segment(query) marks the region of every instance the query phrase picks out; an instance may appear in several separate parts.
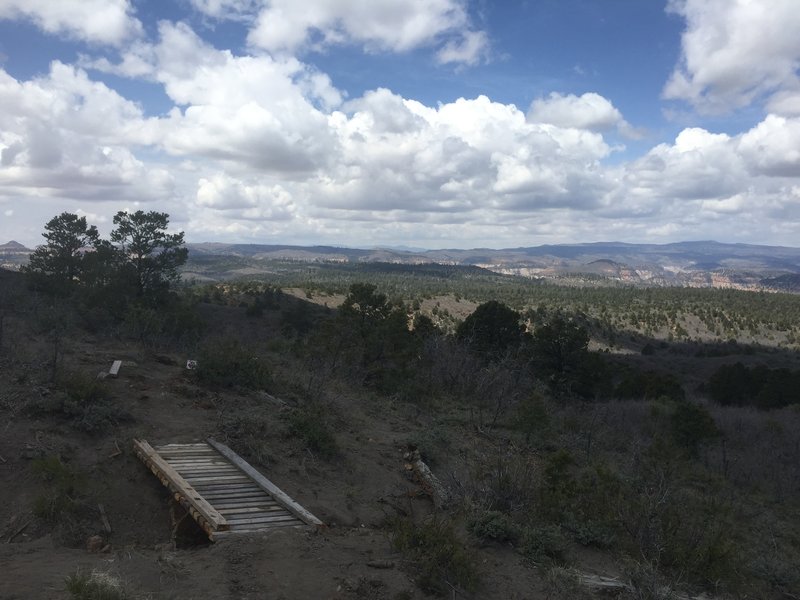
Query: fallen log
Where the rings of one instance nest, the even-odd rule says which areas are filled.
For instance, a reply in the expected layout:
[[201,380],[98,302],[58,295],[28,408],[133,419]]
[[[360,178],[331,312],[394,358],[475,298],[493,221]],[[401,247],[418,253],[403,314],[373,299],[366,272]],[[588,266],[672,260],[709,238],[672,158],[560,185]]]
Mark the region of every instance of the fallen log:
[[434,474],[422,459],[419,450],[414,446],[409,446],[407,451],[404,455],[405,463],[405,469],[408,476],[419,485],[423,492],[431,498],[437,508],[445,508],[450,501],[450,495],[448,491],[438,478]]

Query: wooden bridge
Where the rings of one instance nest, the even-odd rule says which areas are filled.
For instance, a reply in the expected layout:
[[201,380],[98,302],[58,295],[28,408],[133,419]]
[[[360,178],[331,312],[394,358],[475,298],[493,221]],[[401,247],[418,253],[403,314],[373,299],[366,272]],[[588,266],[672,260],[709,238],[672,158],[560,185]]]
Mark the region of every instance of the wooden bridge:
[[254,533],[281,527],[323,526],[322,522],[292,499],[227,446],[210,438],[206,442],[186,444],[167,444],[153,447],[144,440],[134,440],[134,452],[170,491],[174,500],[185,509],[213,541],[238,534]]

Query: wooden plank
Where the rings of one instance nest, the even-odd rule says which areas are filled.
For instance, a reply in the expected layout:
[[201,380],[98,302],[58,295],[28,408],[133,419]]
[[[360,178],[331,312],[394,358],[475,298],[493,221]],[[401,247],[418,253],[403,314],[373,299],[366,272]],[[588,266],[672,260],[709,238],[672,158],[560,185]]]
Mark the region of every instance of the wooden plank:
[[223,465],[215,465],[211,464],[203,465],[193,464],[177,465],[174,463],[167,461],[174,470],[179,471],[218,471],[231,470],[231,464]]
[[198,452],[173,455],[169,453],[160,453],[162,457],[172,462],[185,462],[195,460],[206,462],[211,462],[216,461],[230,464],[225,458],[217,453],[212,454],[206,452],[200,451]]
[[177,471],[223,471],[232,469],[238,473],[242,472],[234,468],[230,464],[224,465],[205,465],[191,464],[179,465],[169,462],[170,466]]
[[246,503],[239,505],[215,505],[215,509],[221,514],[225,515],[238,513],[243,511],[248,512],[268,512],[273,513],[277,511],[287,512],[281,506],[277,505],[270,506],[257,503]]
[[196,453],[205,453],[214,452],[213,448],[207,445],[192,447],[174,447],[160,448],[155,450],[161,454],[173,454]]
[[199,467],[231,467],[230,463],[215,461],[207,461],[194,459],[192,460],[180,461],[166,460],[169,464],[176,468]]
[[134,439],[134,450],[147,465],[152,470],[166,481],[170,489],[185,499],[208,524],[212,530],[223,530],[228,528],[228,524],[223,516],[219,513],[179,474],[144,440]]
[[226,531],[214,532],[210,539],[213,541],[221,541],[227,539],[234,538],[240,535],[244,536],[252,534],[262,534],[270,530],[280,528],[307,528],[306,524],[299,520],[295,519],[295,521],[287,522],[272,523],[269,527],[263,528],[254,528],[251,526],[241,526]]
[[220,512],[230,508],[257,507],[271,508],[275,507],[282,508],[279,504],[271,500],[264,501],[262,500],[236,500],[232,501],[221,501],[213,503],[214,507]]
[[200,455],[209,455],[213,456],[218,454],[208,447],[204,448],[169,449],[158,451],[160,454],[169,456]]
[[245,483],[249,481],[247,477],[239,475],[221,475],[219,476],[198,476],[186,477],[185,479],[193,483]]
[[224,539],[238,535],[242,535],[263,534],[277,528],[307,528],[306,524],[296,518],[294,521],[278,523],[273,523],[266,527],[262,527],[245,525],[225,532],[220,532],[220,536],[214,539],[219,540]]
[[211,497],[204,495],[204,496],[210,503],[216,507],[218,504],[250,502],[258,502],[265,503],[273,501],[272,498],[264,495],[248,494],[237,494],[239,495],[234,495]]
[[259,516],[247,517],[231,518],[227,520],[230,526],[246,524],[252,525],[253,524],[258,524],[289,521],[298,519],[293,515],[286,513],[287,514],[275,516]]
[[227,490],[223,488],[219,488],[203,490],[200,488],[194,488],[199,491],[206,497],[213,499],[243,497],[248,497],[269,498],[262,489],[249,489],[248,488],[233,490]]
[[[260,532],[262,533],[271,529],[290,526],[299,527],[307,527],[307,525],[295,517],[293,520],[282,521],[263,524],[241,524],[233,526],[228,531],[237,533],[254,532]],[[228,533],[227,532],[218,532],[221,533]]]
[[257,491],[263,494],[267,494],[265,491],[251,480],[244,482],[231,482],[201,483],[194,487],[198,489],[204,489],[207,493],[224,492],[232,492]]
[[201,483],[195,486],[198,490],[202,489],[208,492],[219,491],[243,491],[252,490],[264,492],[264,490],[256,485],[251,481],[241,483],[228,483],[224,482],[212,483]]
[[163,448],[188,448],[186,447],[195,448],[207,448],[208,444],[205,442],[189,442],[184,444],[161,444],[160,446],[156,446],[156,450],[160,450]]
[[212,460],[220,456],[216,454],[196,452],[191,453],[175,454],[168,453],[160,454],[164,460],[171,461],[191,461]]
[[281,523],[297,523],[301,521],[292,515],[287,515],[286,517],[278,518],[269,521],[249,520],[244,520],[231,524],[231,527],[239,528],[239,527],[267,529]]
[[299,522],[299,520],[294,516],[284,511],[284,513],[269,513],[273,516],[265,516],[256,514],[228,515],[230,518],[230,527],[236,527],[244,526],[251,527],[269,527],[277,523],[283,523],[289,521]]
[[280,506],[266,507],[257,505],[255,506],[242,506],[226,508],[220,507],[215,507],[218,511],[225,516],[226,520],[233,518],[237,515],[248,514],[272,514],[279,512],[286,514],[291,514]]
[[[168,463],[174,468],[179,471],[195,471],[201,473],[212,473],[218,471],[231,471],[231,465],[208,465],[204,466],[192,465],[176,465],[172,463]],[[234,472],[241,472],[235,469],[234,468]]]
[[240,477],[236,473],[232,473],[229,471],[195,471],[175,469],[187,479],[207,478],[214,477]]
[[118,377],[119,371],[122,365],[122,361],[120,360],[114,360],[111,367],[109,370],[109,376],[114,378]]
[[231,494],[227,493],[219,494],[211,496],[207,496],[216,503],[223,502],[259,501],[264,502],[274,502],[274,499],[270,496],[264,493],[262,489],[255,492],[243,492]]
[[168,454],[161,454],[163,459],[169,462],[212,462],[220,457],[217,455],[188,455],[176,456]]
[[217,499],[228,497],[242,497],[246,496],[250,497],[267,498],[272,499],[261,488],[242,487],[230,489],[226,486],[218,486],[211,488],[203,488],[199,486],[194,487],[206,497]]
[[112,529],[104,508],[103,504],[98,504],[98,509],[100,513],[102,522],[104,526],[106,533],[110,534],[112,533]]
[[205,465],[191,464],[175,464],[168,461],[170,465],[177,470],[191,470],[204,471],[208,472],[220,470],[229,470],[232,468],[231,465],[223,465],[209,464]]
[[218,467],[216,468],[224,467],[233,468],[235,467],[228,462],[223,460],[210,459],[212,460],[197,458],[181,460],[166,460],[172,465],[178,467]]
[[[199,489],[205,487],[205,491],[218,491],[222,489],[228,489],[228,486],[249,486],[250,482],[245,479],[237,479],[233,480],[218,478],[208,478],[186,477],[185,479],[191,483],[195,488]],[[240,491],[246,488],[234,488],[230,487],[231,491]],[[213,488],[209,488],[208,486],[217,486]]]
[[222,482],[239,483],[252,481],[245,474],[238,472],[239,473],[224,475],[206,475],[202,474],[193,476],[195,477],[192,478],[199,481],[202,480],[209,483],[216,482]]
[[177,453],[206,452],[213,451],[213,448],[206,444],[202,445],[196,446],[183,446],[163,447],[156,450],[160,453]]
[[[179,471],[196,471],[202,473],[212,473],[216,471],[229,471],[232,469],[231,465],[176,465],[172,463],[168,463],[174,468]],[[240,472],[239,470],[233,469],[234,472]]]
[[178,462],[172,461],[166,461],[172,466],[177,469],[186,468],[186,469],[197,468],[216,469],[225,468],[229,468],[231,467],[230,463],[209,462],[193,461]]
[[263,504],[274,501],[271,498],[247,494],[249,495],[245,495],[229,496],[212,498],[208,501],[214,505],[214,506],[234,503],[244,503],[248,502],[255,503],[261,503]]
[[212,498],[238,497],[249,496],[262,498],[272,500],[272,498],[258,487],[257,489],[250,490],[246,489],[242,490],[225,490],[227,489],[209,490],[203,493],[205,497]]
[[208,443],[229,460],[238,467],[254,481],[266,491],[290,512],[309,525],[324,526],[324,524],[312,514],[296,502],[270,481],[240,457],[227,446],[210,438],[209,437]]
[[241,474],[241,472],[229,466],[227,467],[193,467],[189,466],[183,467],[172,465],[170,465],[178,471],[185,474],[189,474],[207,476],[220,475]]

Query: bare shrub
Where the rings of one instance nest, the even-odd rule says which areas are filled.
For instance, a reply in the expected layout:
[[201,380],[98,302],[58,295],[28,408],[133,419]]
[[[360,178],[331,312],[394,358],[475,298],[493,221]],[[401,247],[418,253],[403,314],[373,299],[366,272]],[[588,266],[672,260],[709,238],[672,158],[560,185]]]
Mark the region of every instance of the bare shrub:
[[412,563],[417,576],[417,584],[423,591],[440,596],[452,593],[455,597],[457,589],[473,592],[478,588],[481,577],[475,553],[457,536],[453,522],[439,518],[432,518],[419,525],[408,519],[397,519],[389,525],[389,534],[394,548],[404,554]]
[[131,597],[125,591],[120,579],[106,572],[94,570],[87,574],[79,572],[66,578],[65,582],[66,588],[73,600],[125,600]]

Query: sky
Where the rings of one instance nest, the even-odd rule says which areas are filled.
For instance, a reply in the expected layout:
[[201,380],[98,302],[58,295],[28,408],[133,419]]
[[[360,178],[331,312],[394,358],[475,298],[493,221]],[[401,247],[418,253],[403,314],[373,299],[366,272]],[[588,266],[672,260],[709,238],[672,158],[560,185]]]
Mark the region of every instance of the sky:
[[167,211],[171,229],[185,231],[187,241],[436,248],[511,247],[599,241],[654,243],[695,240],[800,246],[800,11],[794,0],[83,0],[0,0],[0,242],[40,243],[45,222],[64,211],[80,214],[107,236],[117,210]]

